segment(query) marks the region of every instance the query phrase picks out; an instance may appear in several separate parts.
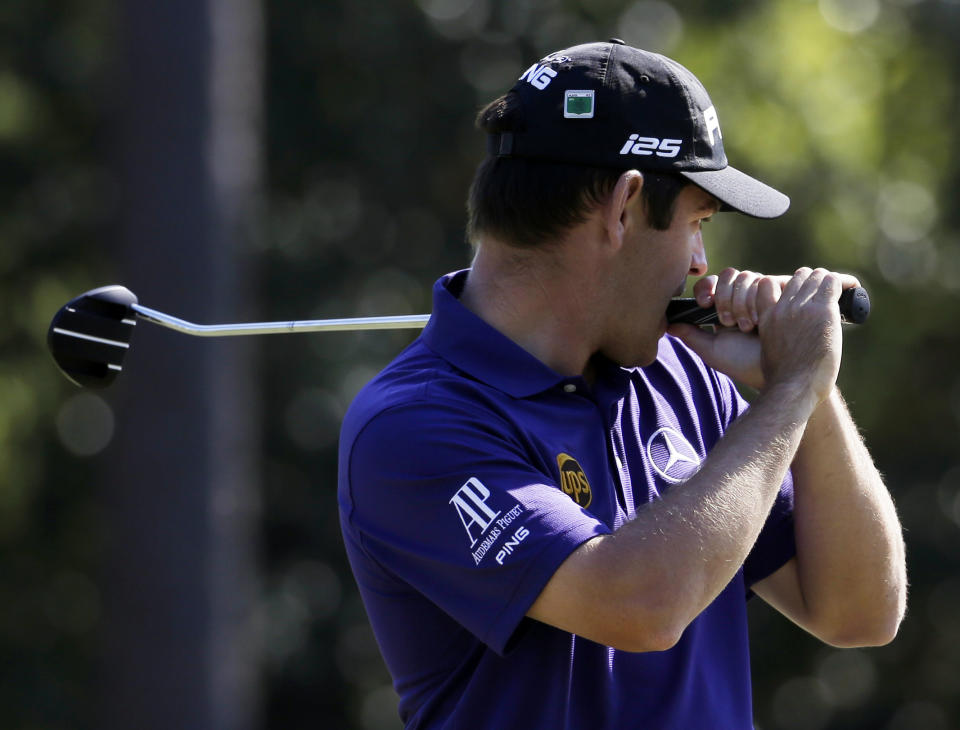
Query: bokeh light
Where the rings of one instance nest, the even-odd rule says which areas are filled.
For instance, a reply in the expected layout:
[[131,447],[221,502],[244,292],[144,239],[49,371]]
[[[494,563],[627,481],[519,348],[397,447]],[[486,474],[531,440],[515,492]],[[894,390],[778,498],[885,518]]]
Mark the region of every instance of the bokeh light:
[[373,689],[367,693],[363,700],[361,722],[364,730],[401,730],[403,726],[395,710],[399,699],[391,684],[387,684]]
[[880,13],[880,5],[878,0],[819,0],[820,11],[827,24],[836,29],[851,34],[861,33],[874,24]]
[[772,701],[772,715],[779,727],[785,730],[820,730],[826,727],[832,715],[832,710],[828,701],[829,689],[820,679],[812,677],[795,677],[786,681],[777,689]]
[[868,702],[875,688],[877,681],[877,670],[869,654],[857,650],[831,651],[820,664],[817,676],[823,687],[827,688],[827,698],[830,705],[840,708],[853,709]]
[[76,571],[67,570],[57,574],[48,584],[43,605],[43,613],[55,630],[70,634],[85,634],[93,630],[100,618],[101,602],[99,590],[94,582],[88,577]]
[[468,39],[481,32],[490,16],[491,10],[489,0],[418,0],[418,4],[429,19],[435,31],[440,35],[450,40],[461,40]]
[[928,235],[936,223],[938,211],[935,199],[931,191],[924,185],[910,181],[901,180],[884,184],[879,191],[877,203],[877,218],[882,231],[890,239],[899,243],[908,243],[916,241]]
[[461,54],[460,65],[461,74],[478,92],[481,99],[492,99],[510,87],[526,68],[520,50],[509,38],[492,36],[468,41]]
[[897,710],[883,730],[917,730],[921,728],[925,730],[949,730],[952,726],[946,713],[942,707],[932,702],[926,701],[915,701],[903,705]]
[[87,457],[95,455],[107,447],[113,437],[115,420],[111,407],[99,396],[85,392],[75,395],[66,401],[61,407],[56,420],[57,428],[61,443],[65,449],[76,456]]
[[312,451],[329,447],[337,442],[339,431],[338,425],[342,420],[344,409],[340,400],[321,388],[312,387],[301,390],[286,408],[285,421],[289,438],[303,450]]
[[666,54],[671,53],[683,36],[684,24],[681,16],[672,4],[659,0],[640,0],[628,6],[623,12],[618,21],[617,28],[618,35],[630,44],[643,49]]

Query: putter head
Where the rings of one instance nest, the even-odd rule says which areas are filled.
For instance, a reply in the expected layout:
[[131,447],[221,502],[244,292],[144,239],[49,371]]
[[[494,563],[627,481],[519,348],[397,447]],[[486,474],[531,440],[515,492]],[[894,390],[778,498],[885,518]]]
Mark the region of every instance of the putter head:
[[111,285],[88,291],[65,304],[53,318],[48,331],[47,343],[55,362],[67,378],[81,387],[102,388],[109,386],[122,370],[122,363],[129,347],[136,321],[131,305],[137,303],[137,297],[126,288],[118,285]]

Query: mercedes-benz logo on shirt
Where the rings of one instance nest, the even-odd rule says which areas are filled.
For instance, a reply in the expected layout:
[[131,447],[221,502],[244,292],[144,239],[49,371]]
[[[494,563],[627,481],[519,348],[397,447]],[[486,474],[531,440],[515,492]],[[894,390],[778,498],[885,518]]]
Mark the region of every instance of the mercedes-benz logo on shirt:
[[671,483],[679,483],[689,478],[700,468],[700,457],[697,452],[681,433],[671,427],[662,427],[653,433],[646,444],[648,460],[660,477]]

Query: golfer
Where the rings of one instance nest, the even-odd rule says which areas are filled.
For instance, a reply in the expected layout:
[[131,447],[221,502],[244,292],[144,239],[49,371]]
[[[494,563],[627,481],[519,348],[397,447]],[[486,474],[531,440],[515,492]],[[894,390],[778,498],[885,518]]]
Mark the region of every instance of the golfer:
[[[468,233],[475,252],[471,268],[445,276],[435,284],[432,318],[423,333],[357,396],[344,421],[340,449],[339,504],[345,546],[371,623],[400,698],[399,713],[407,728],[752,729],[746,602],[754,593],[818,639],[839,648],[891,642],[905,610],[904,547],[894,506],[835,384],[842,355],[838,297],[856,278],[805,267],[790,276],[767,276],[729,269],[710,277],[701,225],[718,211],[735,210],[755,218],[776,218],[788,209],[787,197],[728,165],[717,111],[700,82],[679,63],[614,40],[560,50],[529,66],[509,92],[486,107],[477,120],[489,143],[470,192]],[[668,327],[664,313],[671,298],[683,292],[687,277],[700,277],[693,289],[700,305],[716,305],[723,327],[715,334],[685,324]],[[749,409],[734,381],[759,391]]]

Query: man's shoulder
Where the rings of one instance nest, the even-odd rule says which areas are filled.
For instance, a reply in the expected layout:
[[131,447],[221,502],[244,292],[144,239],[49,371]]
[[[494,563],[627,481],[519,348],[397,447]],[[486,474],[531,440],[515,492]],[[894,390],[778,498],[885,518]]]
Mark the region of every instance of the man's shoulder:
[[393,420],[400,421],[407,419],[413,424],[445,411],[453,413],[473,410],[483,399],[482,392],[486,390],[485,386],[459,370],[433,351],[418,339],[390,363],[358,392],[346,413],[341,431],[343,440],[351,441],[373,420],[384,414],[390,414]]
[[381,412],[400,405],[423,400],[431,382],[448,367],[445,362],[434,354],[418,339],[400,354],[359,390],[350,405],[345,416],[343,427],[344,432],[349,431],[351,426],[360,427]]

